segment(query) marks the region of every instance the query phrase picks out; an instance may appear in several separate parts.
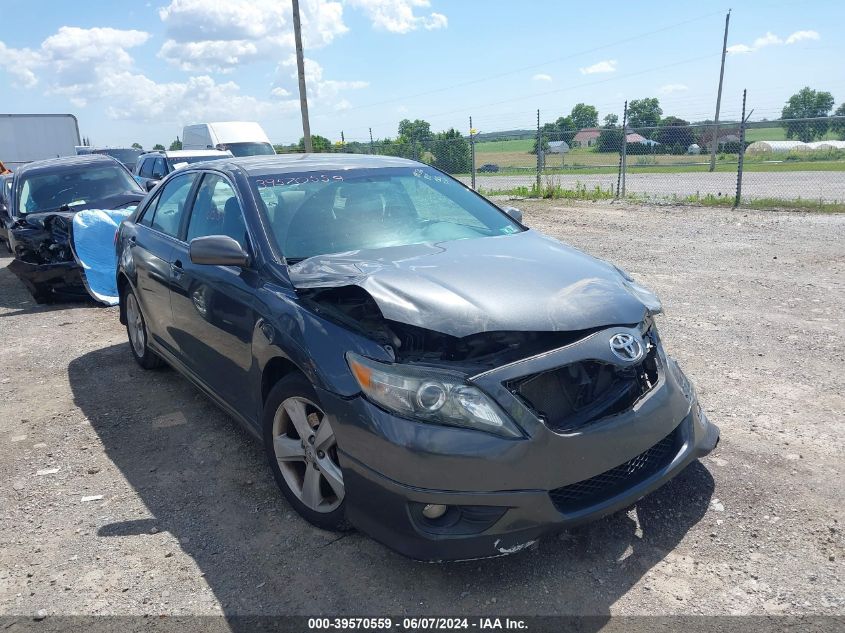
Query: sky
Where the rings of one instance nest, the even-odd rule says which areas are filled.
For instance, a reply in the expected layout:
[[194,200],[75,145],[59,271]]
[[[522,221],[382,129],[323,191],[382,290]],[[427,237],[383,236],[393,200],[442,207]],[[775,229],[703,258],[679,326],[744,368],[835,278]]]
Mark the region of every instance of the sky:
[[[542,122],[553,121],[580,102],[596,105],[601,115],[620,114],[625,100],[658,96],[664,113],[696,122],[714,116],[725,15],[732,8],[721,117],[738,119],[744,87],[755,119],[776,118],[788,97],[805,85],[832,93],[838,105],[845,101],[844,42],[845,4],[839,0],[777,1],[735,1],[725,6],[697,2],[607,1],[595,5],[551,0],[300,0],[312,133],[336,140],[368,140],[370,127],[375,138],[395,136],[400,119],[426,119],[435,131],[454,127],[468,134],[470,115],[475,129],[482,132],[534,127],[538,108]],[[99,146],[170,144],[185,124],[224,120],[256,120],[275,143],[293,143],[302,136],[290,0],[32,0],[4,4],[0,34],[0,112],[74,113],[83,135]]]

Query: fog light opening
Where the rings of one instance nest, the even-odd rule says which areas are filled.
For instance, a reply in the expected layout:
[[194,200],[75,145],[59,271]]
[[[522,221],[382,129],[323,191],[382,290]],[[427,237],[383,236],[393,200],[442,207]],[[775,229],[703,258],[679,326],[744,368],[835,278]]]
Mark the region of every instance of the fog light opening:
[[424,517],[430,520],[435,520],[440,518],[445,515],[448,509],[448,506],[440,504],[426,504],[422,510],[422,513]]

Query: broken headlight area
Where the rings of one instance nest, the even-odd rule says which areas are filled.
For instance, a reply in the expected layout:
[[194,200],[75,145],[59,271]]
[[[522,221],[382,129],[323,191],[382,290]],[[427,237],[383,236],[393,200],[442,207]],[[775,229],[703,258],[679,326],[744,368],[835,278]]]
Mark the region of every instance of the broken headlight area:
[[365,396],[373,403],[397,415],[419,421],[478,430],[509,438],[523,438],[523,433],[501,410],[496,403],[478,388],[468,383],[464,377],[456,372],[408,365],[383,363],[348,352],[347,359],[350,369]]
[[71,214],[58,214],[40,215],[22,220],[11,229],[15,251],[15,259],[9,266],[10,271],[19,277],[35,299],[39,302],[47,301],[52,298],[83,298],[87,296],[82,280],[81,271],[74,259],[71,247]]

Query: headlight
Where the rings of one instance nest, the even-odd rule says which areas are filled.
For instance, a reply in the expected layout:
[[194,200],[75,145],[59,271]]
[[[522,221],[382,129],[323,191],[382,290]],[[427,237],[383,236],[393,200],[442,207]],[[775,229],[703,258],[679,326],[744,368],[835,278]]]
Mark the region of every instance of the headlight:
[[615,269],[623,278],[623,285],[627,291],[640,301],[646,308],[650,315],[660,314],[663,310],[661,302],[657,295],[650,290],[639,284],[624,270],[617,266],[613,265]]
[[347,356],[347,361],[354,377],[367,397],[384,408],[403,416],[433,423],[477,429],[506,437],[522,437],[522,434],[489,397],[477,388],[469,384],[457,373],[397,364],[387,364],[371,360],[350,352]]

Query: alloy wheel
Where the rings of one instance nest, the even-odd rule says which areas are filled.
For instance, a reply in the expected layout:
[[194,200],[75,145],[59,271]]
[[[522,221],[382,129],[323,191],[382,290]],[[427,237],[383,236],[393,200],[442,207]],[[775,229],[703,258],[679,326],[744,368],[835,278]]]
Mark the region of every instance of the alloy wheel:
[[274,454],[286,483],[295,496],[309,509],[322,513],[333,512],[341,503],[345,495],[342,471],[338,463],[336,438],[328,418],[320,408],[308,399],[296,396],[284,400],[275,413],[272,433]]
[[126,298],[126,311],[127,329],[130,341],[134,351],[138,357],[143,357],[145,353],[146,341],[146,333],[142,315],[138,304],[134,294],[130,292]]

